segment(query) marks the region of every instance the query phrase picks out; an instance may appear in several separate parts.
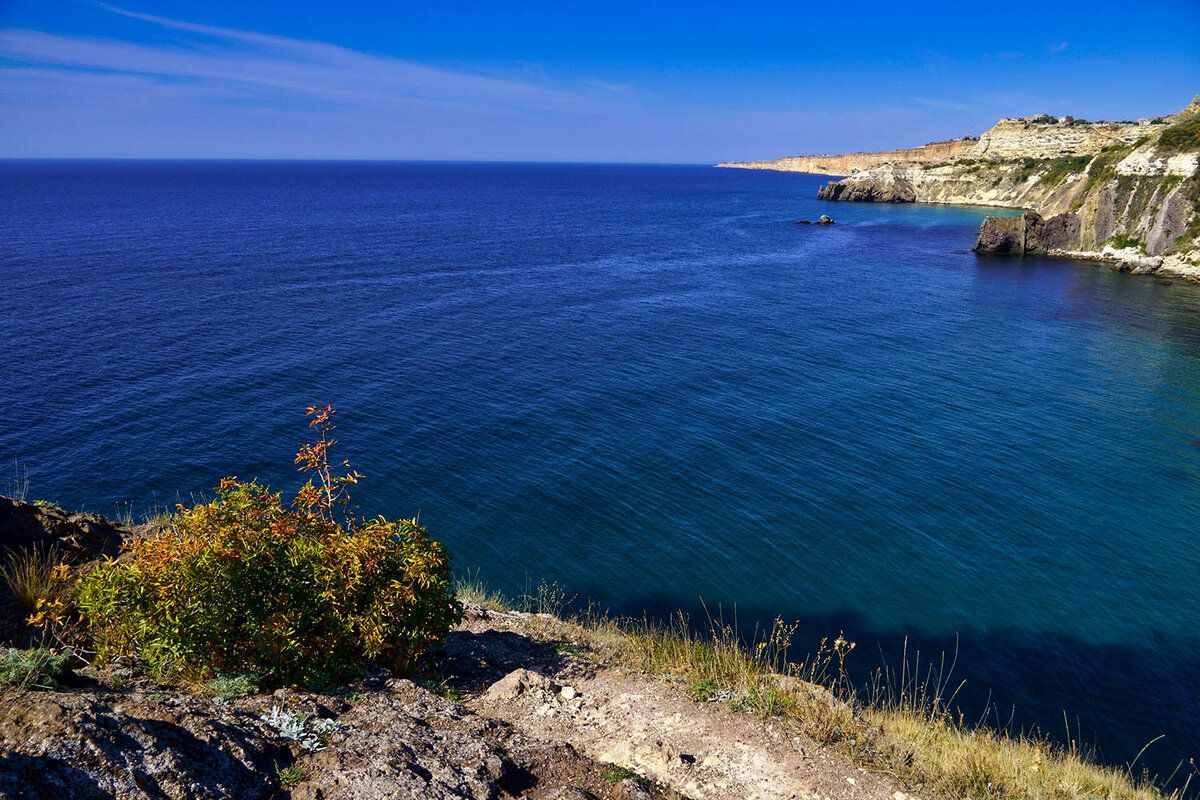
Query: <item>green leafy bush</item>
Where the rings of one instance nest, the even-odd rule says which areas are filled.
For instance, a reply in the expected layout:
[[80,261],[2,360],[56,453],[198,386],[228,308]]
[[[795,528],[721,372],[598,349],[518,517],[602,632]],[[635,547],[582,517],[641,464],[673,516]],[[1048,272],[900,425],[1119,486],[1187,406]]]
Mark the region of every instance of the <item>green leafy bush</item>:
[[207,683],[204,689],[206,693],[224,701],[256,694],[259,690],[259,677],[253,673],[231,673],[222,671],[217,673],[216,677]]
[[223,479],[214,502],[180,510],[172,530],[134,543],[132,560],[104,561],[77,584],[74,600],[101,657],[136,656],[156,673],[178,669],[200,679],[220,671],[256,673],[265,682],[319,685],[355,671],[368,659],[402,672],[420,667],[431,649],[441,644],[462,610],[453,595],[448,554],[415,520],[334,521],[334,505],[349,499],[337,488],[344,479],[330,477],[326,457],[332,409],[326,406],[319,444],[301,450],[317,458],[298,459],[321,476],[321,486],[306,485],[291,508],[283,507],[280,496],[255,482]]

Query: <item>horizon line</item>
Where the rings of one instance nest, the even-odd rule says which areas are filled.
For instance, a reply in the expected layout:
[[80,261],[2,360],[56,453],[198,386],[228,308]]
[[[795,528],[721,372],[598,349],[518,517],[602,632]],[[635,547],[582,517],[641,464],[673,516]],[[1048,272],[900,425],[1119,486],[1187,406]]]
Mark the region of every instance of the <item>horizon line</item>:
[[0,162],[224,162],[285,163],[358,163],[397,164],[474,164],[523,165],[666,166],[717,166],[713,162],[629,161],[545,160],[465,159],[376,158],[366,157],[292,157],[270,156],[0,156]]

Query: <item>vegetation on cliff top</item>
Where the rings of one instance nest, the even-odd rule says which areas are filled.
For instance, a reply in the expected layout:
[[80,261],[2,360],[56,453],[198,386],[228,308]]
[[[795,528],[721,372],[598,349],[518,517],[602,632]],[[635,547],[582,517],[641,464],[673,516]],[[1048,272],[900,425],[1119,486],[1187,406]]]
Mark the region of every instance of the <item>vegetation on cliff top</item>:
[[1172,152],[1200,151],[1200,117],[1174,125],[1163,130],[1158,140],[1158,148],[1163,151]]

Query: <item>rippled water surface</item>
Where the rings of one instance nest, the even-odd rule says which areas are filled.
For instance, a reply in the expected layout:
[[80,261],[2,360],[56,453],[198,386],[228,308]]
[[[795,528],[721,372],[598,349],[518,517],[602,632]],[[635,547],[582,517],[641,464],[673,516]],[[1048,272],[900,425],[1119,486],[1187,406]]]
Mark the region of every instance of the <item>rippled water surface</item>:
[[[458,565],[511,592],[546,578],[622,613],[736,605],[743,628],[778,614],[802,620],[801,647],[844,629],[863,671],[895,655],[905,636],[925,654],[957,648],[964,710],[1016,725],[1078,731],[1117,764],[1163,733],[1147,753],[1157,771],[1200,752],[1200,547],[1200,287],[1124,275],[1073,261],[984,259],[967,252],[984,210],[817,203],[818,177],[691,167],[228,163],[6,163],[0,164],[0,315],[5,337],[0,458],[29,468],[31,496],[108,513],[141,512],[210,490],[221,475],[255,476],[287,491],[299,484],[290,456],[304,436],[303,406],[328,400],[342,411],[340,454],[369,477],[355,497],[366,512],[420,517],[452,550]],[[824,212],[839,222],[830,228],[792,224]]]

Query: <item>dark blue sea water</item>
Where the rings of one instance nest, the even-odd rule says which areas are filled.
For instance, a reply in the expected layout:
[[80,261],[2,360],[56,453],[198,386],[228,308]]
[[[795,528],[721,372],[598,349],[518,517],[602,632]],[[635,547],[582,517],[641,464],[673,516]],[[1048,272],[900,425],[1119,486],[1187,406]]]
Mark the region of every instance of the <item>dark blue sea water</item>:
[[[777,614],[801,620],[800,649],[844,629],[863,672],[896,654],[905,637],[926,656],[956,647],[963,710],[1015,725],[1072,731],[1114,763],[1128,762],[1149,739],[1165,734],[1143,757],[1159,773],[1200,752],[1200,547],[1200,289],[1061,260],[979,258],[969,252],[983,209],[817,203],[818,177],[691,167],[306,163],[0,163],[1,463],[28,467],[31,496],[107,513],[142,512],[207,492],[226,473],[296,488],[291,456],[305,436],[303,407],[330,401],[341,410],[340,454],[368,476],[355,497],[365,512],[420,517],[452,549],[457,565],[510,592],[549,579],[621,613],[735,605],[743,629]],[[839,222],[829,229],[792,223],[824,212]]]

